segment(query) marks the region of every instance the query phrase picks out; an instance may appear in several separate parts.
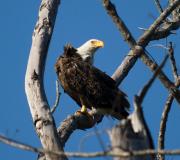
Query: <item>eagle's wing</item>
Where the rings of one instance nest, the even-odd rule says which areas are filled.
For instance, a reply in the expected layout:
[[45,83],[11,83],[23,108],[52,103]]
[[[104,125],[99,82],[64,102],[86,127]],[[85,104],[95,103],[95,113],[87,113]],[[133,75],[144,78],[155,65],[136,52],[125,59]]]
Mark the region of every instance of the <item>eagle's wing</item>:
[[[103,72],[97,68],[96,67],[92,67],[92,69],[93,75],[94,75],[101,81],[102,81],[108,86],[113,89],[113,88],[116,89],[117,89],[117,86],[115,81],[108,75],[104,72]],[[124,91],[119,90],[119,92],[122,92],[120,93],[126,97],[128,96],[123,92]]]
[[127,117],[128,113],[126,110],[129,106],[129,102],[127,101],[126,96],[122,91],[120,91],[116,85],[115,81],[105,73],[88,63],[76,58],[70,57],[72,58],[61,57],[57,62],[55,66],[59,79],[61,82],[61,84],[66,92],[67,93],[80,105],[85,105],[86,107],[91,109],[91,107],[97,108],[105,110],[109,109],[114,111],[110,114],[116,118],[121,119],[121,117]]
[[66,79],[69,86],[74,92],[74,94],[77,94],[84,99],[84,101],[89,108],[93,106],[93,107],[97,108],[98,107],[106,108],[111,107],[118,91],[118,89],[114,80],[105,73],[98,69],[94,67],[88,63],[81,61],[74,61],[72,60],[66,72]]

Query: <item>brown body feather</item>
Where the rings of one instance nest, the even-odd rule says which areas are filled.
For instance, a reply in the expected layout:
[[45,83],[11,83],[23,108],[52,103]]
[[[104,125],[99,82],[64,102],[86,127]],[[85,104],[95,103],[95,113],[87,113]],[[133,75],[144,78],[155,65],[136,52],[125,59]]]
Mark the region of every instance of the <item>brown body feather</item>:
[[125,93],[118,89],[114,80],[106,74],[82,59],[76,52],[76,50],[71,45],[67,45],[64,49],[64,55],[60,56],[55,65],[55,69],[61,84],[67,94],[68,94],[76,101],[79,106],[84,105],[90,109],[93,107],[100,110],[105,114],[109,114],[113,116],[118,119],[126,118],[128,116],[129,102],[127,101]]

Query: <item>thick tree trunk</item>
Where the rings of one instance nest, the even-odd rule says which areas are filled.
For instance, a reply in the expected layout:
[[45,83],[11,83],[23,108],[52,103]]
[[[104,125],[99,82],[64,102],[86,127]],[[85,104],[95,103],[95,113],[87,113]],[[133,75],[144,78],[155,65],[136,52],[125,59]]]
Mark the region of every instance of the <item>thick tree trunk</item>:
[[[25,79],[25,89],[34,125],[37,133],[41,141],[43,148],[47,150],[59,151],[63,152],[63,149],[58,138],[58,136],[54,120],[51,114],[49,105],[45,94],[43,82],[44,71],[47,53],[49,44],[53,29],[57,12],[58,6],[60,2],[59,0],[42,0],[42,2],[39,11],[39,15],[38,20],[35,27],[32,39],[32,44],[29,57],[26,74]],[[63,160],[67,158],[62,157],[55,155],[47,154],[45,159],[52,160]]]

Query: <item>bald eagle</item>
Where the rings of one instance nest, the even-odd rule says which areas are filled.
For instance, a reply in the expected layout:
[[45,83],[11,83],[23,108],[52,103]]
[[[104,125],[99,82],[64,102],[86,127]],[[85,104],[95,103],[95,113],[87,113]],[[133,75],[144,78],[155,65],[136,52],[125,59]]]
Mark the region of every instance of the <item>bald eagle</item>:
[[55,65],[55,69],[60,82],[62,87],[63,87],[65,92],[74,100],[75,100],[78,105],[81,106],[81,112],[87,112],[87,108],[91,109],[95,108],[100,114],[105,115],[110,115],[118,119],[126,118],[128,115],[129,103],[127,99],[125,93],[118,89],[114,80],[105,73],[93,66],[93,60],[95,52],[100,48],[104,46],[104,44],[101,40],[91,39],[78,48],[74,48],[73,46],[69,44],[64,47],[64,52],[58,59]]

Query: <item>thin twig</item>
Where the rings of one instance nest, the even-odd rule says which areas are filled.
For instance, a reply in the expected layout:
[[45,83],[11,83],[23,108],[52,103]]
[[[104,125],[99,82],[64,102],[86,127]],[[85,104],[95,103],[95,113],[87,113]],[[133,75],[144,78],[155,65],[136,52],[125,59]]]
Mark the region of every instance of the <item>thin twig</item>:
[[106,135],[107,133],[107,129],[102,129],[99,131],[94,132],[96,131],[94,131],[90,132],[80,139],[79,146],[79,151],[82,151],[83,149],[83,145],[87,140],[87,139],[91,137],[96,136],[97,132],[98,132],[99,135],[101,135],[105,133]]
[[[94,128],[97,139],[101,147],[103,152],[107,152],[105,151],[107,150],[103,140],[99,133],[99,132],[96,126]],[[106,157],[104,158],[107,160],[110,158]]]
[[2,135],[0,135],[0,142],[4,143],[13,147],[18,148],[24,150],[35,152],[38,153],[36,152],[40,153],[43,153],[43,149],[39,149],[23,143],[21,143],[12,139],[6,137]]
[[56,80],[56,98],[55,103],[51,109],[51,113],[55,113],[54,112],[56,109],[59,103],[60,99],[60,95],[61,95],[60,91],[59,82],[60,81]]
[[163,10],[159,1],[160,0],[154,0],[157,8],[160,14],[161,12],[162,14]]
[[[161,118],[160,127],[158,139],[158,149],[164,149],[165,134],[166,130],[166,126],[168,118],[170,111],[174,98],[175,97],[171,94],[169,94],[168,98],[167,98],[163,112]],[[176,85],[177,89],[180,85],[180,80],[179,77],[176,81],[175,87]],[[164,160],[164,156],[160,154],[157,155],[159,160]]]
[[[174,98],[172,94],[170,94],[167,99],[164,109],[163,113],[162,114],[160,125],[160,128],[158,140],[158,149],[164,149],[164,143],[165,137],[166,125],[168,118],[169,113],[171,108],[172,103]],[[162,155],[158,155],[158,159],[160,160],[164,160],[164,156]]]
[[161,44],[152,44],[154,45],[149,45],[148,48],[156,47],[161,48],[166,50],[170,49],[168,47]]
[[139,27],[137,28],[143,31],[146,31],[147,29],[148,28]]
[[172,42],[170,42],[169,45],[169,50],[168,51],[171,62],[172,70],[175,81],[177,81],[178,77],[178,74],[176,65],[176,61],[174,57],[174,50],[172,44]]
[[166,55],[163,61],[158,68],[154,73],[152,77],[147,83],[147,85],[146,83],[141,91],[140,90],[139,96],[139,100],[140,104],[141,104],[147,92],[156,78],[159,73],[164,66],[168,58],[168,55]]
[[125,151],[118,152],[118,153],[110,151],[102,152],[94,152],[90,153],[80,152],[65,152],[51,151],[39,148],[33,147],[29,145],[24,144],[13,140],[1,135],[0,136],[0,141],[3,143],[13,146],[13,147],[36,153],[45,153],[59,156],[76,157],[86,158],[99,157],[109,156],[114,157],[131,157],[136,156],[153,155],[157,154],[170,155],[180,155],[180,150],[176,149],[177,150],[155,150],[149,149],[145,150],[133,151],[129,152]]

